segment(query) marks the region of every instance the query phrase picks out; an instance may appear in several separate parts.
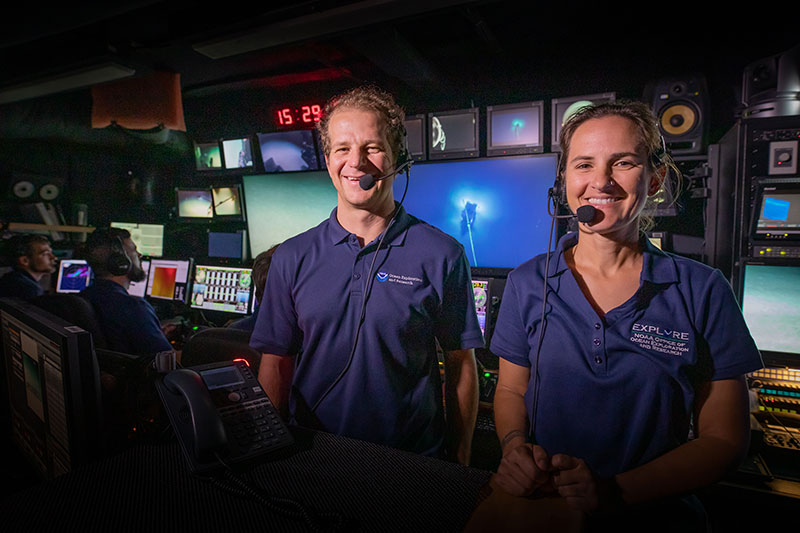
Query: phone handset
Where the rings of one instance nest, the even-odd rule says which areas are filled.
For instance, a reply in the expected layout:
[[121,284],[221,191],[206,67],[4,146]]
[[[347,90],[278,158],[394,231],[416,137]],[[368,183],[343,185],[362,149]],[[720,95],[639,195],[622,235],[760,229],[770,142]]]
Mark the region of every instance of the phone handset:
[[226,431],[221,418],[207,388],[199,374],[192,370],[184,368],[172,371],[164,377],[163,383],[170,393],[183,395],[188,408],[193,437],[195,459],[203,461],[215,452],[223,449],[228,441]]

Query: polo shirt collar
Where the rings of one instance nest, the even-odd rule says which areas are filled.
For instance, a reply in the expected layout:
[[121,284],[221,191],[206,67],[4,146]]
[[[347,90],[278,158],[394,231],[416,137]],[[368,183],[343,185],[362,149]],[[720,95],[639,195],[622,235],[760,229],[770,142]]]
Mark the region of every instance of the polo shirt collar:
[[[408,215],[403,206],[395,202],[396,207],[400,206],[392,224],[388,229],[388,233],[384,241],[384,245],[391,246],[402,245],[411,222],[411,217]],[[334,207],[327,221],[327,235],[332,244],[336,245],[345,242],[352,234],[340,225],[336,216],[338,207]],[[380,239],[382,234],[376,238],[376,241]]]
[[[644,235],[640,240],[643,251],[643,260],[641,280],[656,284],[674,283],[678,281],[676,265],[671,257],[651,243]],[[578,243],[578,232],[569,232],[560,239],[551,257],[548,277],[553,277],[561,274],[569,268],[564,257],[564,252]]]

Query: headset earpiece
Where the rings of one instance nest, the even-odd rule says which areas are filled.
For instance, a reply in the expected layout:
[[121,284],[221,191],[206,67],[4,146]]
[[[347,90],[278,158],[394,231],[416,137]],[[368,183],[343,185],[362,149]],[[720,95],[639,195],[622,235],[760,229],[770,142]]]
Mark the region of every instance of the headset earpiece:
[[132,265],[131,259],[125,251],[123,241],[119,236],[109,240],[109,244],[110,250],[107,262],[107,271],[114,276],[122,276],[128,274]]

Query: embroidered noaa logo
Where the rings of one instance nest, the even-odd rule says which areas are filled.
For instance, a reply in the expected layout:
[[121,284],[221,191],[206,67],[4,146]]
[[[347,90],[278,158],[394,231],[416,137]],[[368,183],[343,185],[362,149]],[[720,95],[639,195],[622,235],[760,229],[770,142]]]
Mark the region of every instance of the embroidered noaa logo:
[[382,282],[384,282],[388,280],[388,273],[384,272],[377,272],[376,277],[377,281]]

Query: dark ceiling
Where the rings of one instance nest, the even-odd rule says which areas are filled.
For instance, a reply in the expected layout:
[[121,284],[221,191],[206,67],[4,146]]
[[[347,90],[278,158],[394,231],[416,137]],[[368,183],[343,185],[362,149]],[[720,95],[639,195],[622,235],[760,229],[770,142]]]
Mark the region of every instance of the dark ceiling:
[[[742,70],[749,63],[795,46],[795,34],[775,27],[757,27],[723,22],[733,18],[721,8],[703,15],[688,5],[632,7],[614,3],[615,13],[600,8],[601,2],[469,1],[370,0],[345,2],[314,1],[206,3],[201,7],[186,1],[134,1],[44,9],[32,3],[15,17],[6,15],[0,35],[0,88],[111,59],[135,69],[138,76],[157,69],[180,73],[184,103],[256,90],[277,99],[309,94],[324,98],[340,87],[372,81],[393,91],[409,112],[496,104],[610,91],[629,97],[639,97],[646,82],[658,78],[701,74],[707,78],[715,111],[721,122],[732,119],[737,102]],[[198,51],[198,45],[255,32],[271,40],[264,48],[215,59]]]

